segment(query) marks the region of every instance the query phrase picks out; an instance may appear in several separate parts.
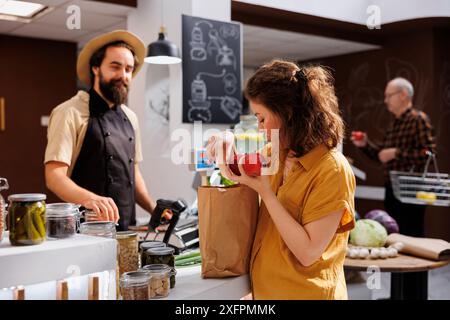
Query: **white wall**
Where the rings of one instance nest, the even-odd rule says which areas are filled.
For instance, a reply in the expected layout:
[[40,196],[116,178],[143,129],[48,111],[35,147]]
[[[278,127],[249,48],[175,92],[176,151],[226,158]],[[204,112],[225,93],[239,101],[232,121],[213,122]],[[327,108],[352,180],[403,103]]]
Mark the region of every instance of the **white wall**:
[[244,65],[243,76],[243,82],[244,86],[249,78],[253,75],[256,70],[255,68],[249,67],[245,67]]
[[243,2],[295,12],[307,14],[326,18],[366,25],[366,21],[369,15],[366,11],[369,5],[376,5],[380,7],[381,21],[382,24],[411,19],[427,17],[450,17],[450,1],[446,0],[430,0],[426,1],[422,0],[348,0],[316,0],[312,1],[302,0],[238,0],[239,2]]
[[[176,199],[181,198],[187,200],[190,204],[195,200],[196,192],[192,187],[195,172],[190,172],[187,165],[174,165],[171,160],[171,151],[176,142],[170,140],[170,135],[177,129],[183,128],[192,132],[193,124],[182,124],[182,64],[167,66],[156,66],[146,64],[134,80],[132,86],[129,99],[129,105],[138,114],[141,130],[144,161],[139,165],[150,193],[155,198]],[[157,0],[139,0],[137,9],[132,11],[128,16],[127,25],[128,30],[140,36],[146,44],[156,40],[161,21],[161,3],[163,4],[164,22],[167,32],[167,38],[178,46],[181,51],[182,40],[181,31],[182,23],[181,16],[184,14],[225,21],[230,21],[231,13],[231,0]],[[150,109],[150,102],[154,105],[163,105],[165,94],[166,90],[169,98],[170,119],[167,124],[164,119]],[[222,125],[204,125],[204,130],[215,128],[223,130],[229,127]],[[138,206],[138,220],[142,222],[148,215]]]

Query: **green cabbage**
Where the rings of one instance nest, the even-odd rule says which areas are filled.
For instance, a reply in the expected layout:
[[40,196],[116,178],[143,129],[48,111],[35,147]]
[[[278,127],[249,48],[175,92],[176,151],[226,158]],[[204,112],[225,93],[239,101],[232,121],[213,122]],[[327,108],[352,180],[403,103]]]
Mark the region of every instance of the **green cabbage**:
[[387,238],[387,232],[385,228],[378,222],[374,220],[366,219],[361,219],[356,222],[356,226],[350,233],[350,243],[356,246],[375,247],[381,247],[385,245]]

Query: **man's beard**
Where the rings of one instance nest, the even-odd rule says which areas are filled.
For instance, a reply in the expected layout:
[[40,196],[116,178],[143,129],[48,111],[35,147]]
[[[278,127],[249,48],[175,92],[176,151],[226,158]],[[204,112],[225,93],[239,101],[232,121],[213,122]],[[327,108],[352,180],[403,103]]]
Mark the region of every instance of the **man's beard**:
[[99,83],[100,90],[104,97],[108,100],[116,105],[124,104],[127,100],[129,87],[123,80],[119,79],[111,79],[110,81],[106,81],[100,71],[99,78],[100,76]]

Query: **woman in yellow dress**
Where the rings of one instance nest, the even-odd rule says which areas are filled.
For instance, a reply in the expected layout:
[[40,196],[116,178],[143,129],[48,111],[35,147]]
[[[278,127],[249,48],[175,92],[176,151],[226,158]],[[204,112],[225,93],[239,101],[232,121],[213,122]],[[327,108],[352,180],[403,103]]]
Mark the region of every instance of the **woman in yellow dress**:
[[[245,174],[242,165],[238,166],[242,175],[237,176],[225,165],[220,166],[223,176],[246,185],[258,192],[261,198],[257,229],[253,245],[250,268],[252,294],[254,299],[348,299],[343,267],[349,233],[354,226],[354,203],[355,179],[348,161],[336,148],[343,138],[344,127],[334,90],[333,79],[328,70],[319,66],[300,67],[290,62],[275,60],[258,69],[248,81],[245,92],[251,108],[258,119],[259,129],[279,129],[280,161],[279,172],[271,176],[252,177]],[[210,157],[216,158],[212,147],[216,143],[210,143],[208,147]]]

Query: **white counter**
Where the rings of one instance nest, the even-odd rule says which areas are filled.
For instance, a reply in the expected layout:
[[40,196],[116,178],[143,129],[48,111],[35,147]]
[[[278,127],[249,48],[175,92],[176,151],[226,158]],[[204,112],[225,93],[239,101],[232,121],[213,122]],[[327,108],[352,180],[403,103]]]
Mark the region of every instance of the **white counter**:
[[60,280],[68,278],[72,276],[81,276],[115,269],[117,245],[115,240],[105,238],[82,235],[78,234],[68,239],[54,240],[48,240],[39,245],[25,246],[11,246],[8,237],[7,232],[3,240],[0,244],[0,288],[6,288],[20,285],[24,286],[56,280]]
[[169,296],[164,299],[177,300],[238,300],[251,292],[249,277],[248,275],[244,275],[237,277],[206,279],[201,278],[201,266],[196,266],[192,267],[187,267],[177,268],[176,284],[175,288],[171,289]]
[[[78,289],[74,288],[73,282],[69,283],[69,299],[87,299],[87,275],[109,271],[114,274],[116,260],[116,240],[78,234],[68,239],[48,241],[38,245],[28,246],[10,246],[7,233],[0,245],[0,289],[21,286],[26,286],[27,299],[54,299],[55,281],[73,278],[78,278]],[[201,266],[177,268],[176,285],[165,299],[174,300],[239,300],[250,292],[250,284],[248,275],[227,278],[205,279],[201,278]],[[114,294],[106,293],[101,296],[107,299],[115,299]],[[106,290],[114,293],[115,285]],[[112,277],[110,282],[114,282],[114,275]],[[9,298],[11,294],[3,294]]]

